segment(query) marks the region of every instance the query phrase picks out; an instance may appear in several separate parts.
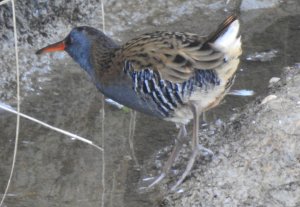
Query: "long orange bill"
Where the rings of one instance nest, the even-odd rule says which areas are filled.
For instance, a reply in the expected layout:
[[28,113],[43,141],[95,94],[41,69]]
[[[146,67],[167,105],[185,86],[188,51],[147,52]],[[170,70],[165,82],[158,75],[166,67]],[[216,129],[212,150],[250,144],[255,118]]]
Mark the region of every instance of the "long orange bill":
[[60,41],[60,42],[55,43],[47,46],[37,51],[36,54],[39,55],[43,53],[49,52],[62,51],[65,49],[65,45],[64,41]]

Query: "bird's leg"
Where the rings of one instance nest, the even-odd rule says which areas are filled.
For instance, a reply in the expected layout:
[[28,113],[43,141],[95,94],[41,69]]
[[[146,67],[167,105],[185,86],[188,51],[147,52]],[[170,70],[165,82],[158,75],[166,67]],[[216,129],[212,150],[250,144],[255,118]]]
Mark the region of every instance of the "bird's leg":
[[138,160],[135,154],[134,143],[134,139],[133,141],[136,125],[136,111],[132,110],[129,111],[131,112],[130,115],[129,132],[128,140],[129,142],[130,151],[132,155],[133,161],[134,159],[135,166],[136,168],[140,168],[140,166],[138,162]]
[[193,114],[193,128],[192,147],[192,154],[189,160],[186,168],[184,172],[180,178],[176,183],[171,189],[173,191],[183,182],[186,177],[190,172],[193,166],[195,161],[198,154],[201,154],[206,157],[211,157],[213,156],[213,152],[210,150],[204,147],[200,144],[199,143],[198,135],[199,125],[199,118],[200,114],[199,110],[196,105],[192,104],[191,107]]
[[204,147],[200,144],[199,143],[198,135],[199,131],[199,120],[200,114],[199,110],[196,105],[192,104],[191,109],[192,107],[194,121],[193,124],[193,129],[192,146],[192,150],[195,151],[195,150],[199,152],[202,156],[206,157],[210,157],[213,156],[213,152],[211,150]]
[[170,170],[171,167],[178,155],[180,150],[182,147],[186,137],[187,137],[187,132],[184,124],[180,125],[180,129],[177,137],[175,147],[174,147],[170,156],[165,165],[164,164],[163,172],[166,173]]
[[169,171],[171,167],[178,155],[180,150],[181,149],[185,139],[187,136],[187,132],[185,126],[186,125],[181,124],[180,127],[178,135],[176,141],[176,143],[172,151],[170,156],[164,166],[162,170],[162,173],[148,186],[149,188],[152,187],[160,182],[166,175]]

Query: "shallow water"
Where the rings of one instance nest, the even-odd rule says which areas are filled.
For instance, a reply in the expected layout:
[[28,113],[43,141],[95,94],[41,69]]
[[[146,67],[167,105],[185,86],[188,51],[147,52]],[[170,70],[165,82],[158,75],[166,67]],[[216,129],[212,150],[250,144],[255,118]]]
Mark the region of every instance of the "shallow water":
[[[90,146],[44,128],[21,118],[20,142],[15,173],[5,204],[9,206],[101,206],[103,192],[105,206],[157,206],[161,201],[166,191],[162,189],[158,189],[145,193],[139,193],[138,186],[141,177],[155,175],[162,161],[166,159],[166,152],[170,150],[177,132],[172,123],[165,122],[139,113],[135,114],[126,109],[118,109],[109,105],[105,105],[104,121],[101,96],[90,82],[84,72],[65,55],[51,55],[39,67],[48,69],[46,73],[32,73],[22,80],[31,82],[27,89],[22,88],[26,95],[22,101],[22,112],[92,140],[98,145],[102,145],[104,138],[105,182],[105,190],[102,183],[103,157],[101,152]],[[265,94],[271,77],[280,76],[283,67],[300,62],[299,46],[300,38],[300,25],[299,4],[296,0],[283,4],[276,4],[270,3],[270,8],[260,8],[253,10],[242,10],[243,55],[234,89],[247,89],[254,90],[257,96]],[[180,13],[181,9],[185,10],[181,1],[175,2],[168,9],[179,14],[169,20],[167,13],[161,14],[163,9],[156,4],[147,6],[153,6],[153,15],[156,11],[166,20],[159,23],[157,16],[147,17],[147,22],[142,12],[135,14],[132,22],[119,27],[107,27],[117,39],[126,40],[136,35],[130,31],[139,28],[138,33],[157,29],[197,32],[202,34],[209,33],[199,29],[198,24],[207,29],[213,24],[221,21],[221,15],[209,14],[211,22],[202,20],[209,12],[224,11],[224,5],[218,1],[205,7],[207,13],[201,13],[203,5],[198,4],[195,8]],[[15,123],[15,116],[0,110],[0,191],[3,192],[9,175],[14,143]],[[220,106],[207,114],[208,123],[224,122],[256,97],[234,97],[229,95]],[[271,50],[279,51],[275,56],[266,61],[259,59],[252,60],[254,56],[259,57],[256,53],[267,52]],[[122,6],[124,10],[128,12],[132,10],[129,4],[109,7],[107,11],[113,11]],[[108,21],[118,19],[118,14],[110,14]],[[32,52],[21,48],[22,55]],[[154,160],[160,149],[160,159]],[[206,140],[208,148],[211,141]],[[186,9],[192,7],[187,4]],[[132,128],[136,124],[134,132]],[[37,62],[41,60],[36,58]]]

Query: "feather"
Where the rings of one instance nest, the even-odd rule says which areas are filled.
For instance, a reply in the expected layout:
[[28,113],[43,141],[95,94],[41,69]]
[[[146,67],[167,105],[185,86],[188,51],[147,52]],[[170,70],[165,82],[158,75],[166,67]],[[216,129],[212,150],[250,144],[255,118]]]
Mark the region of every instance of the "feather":
[[[115,65],[124,65],[125,60],[131,62],[131,69],[135,71],[141,71],[148,67],[152,69],[156,73],[164,80],[169,80],[175,83],[181,83],[188,80],[194,76],[196,70],[219,70],[221,65],[224,63],[224,59],[227,58],[226,50],[231,42],[235,47],[239,49],[239,39],[237,40],[238,23],[235,16],[230,16],[220,25],[216,32],[207,37],[202,37],[192,33],[174,32],[166,32],[162,31],[144,34],[127,42],[116,52]],[[225,39],[229,39],[230,43],[226,44]]]

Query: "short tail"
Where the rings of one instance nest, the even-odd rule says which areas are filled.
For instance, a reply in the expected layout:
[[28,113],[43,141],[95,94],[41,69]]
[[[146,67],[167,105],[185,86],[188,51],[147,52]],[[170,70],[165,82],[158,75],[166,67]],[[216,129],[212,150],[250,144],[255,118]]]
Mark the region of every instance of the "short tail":
[[207,43],[208,44],[217,50],[218,50],[226,54],[227,57],[236,57],[240,55],[241,53],[241,42],[239,32],[240,25],[236,15],[232,15],[228,17],[227,17],[225,21],[221,23],[217,30],[211,34],[208,38]]

